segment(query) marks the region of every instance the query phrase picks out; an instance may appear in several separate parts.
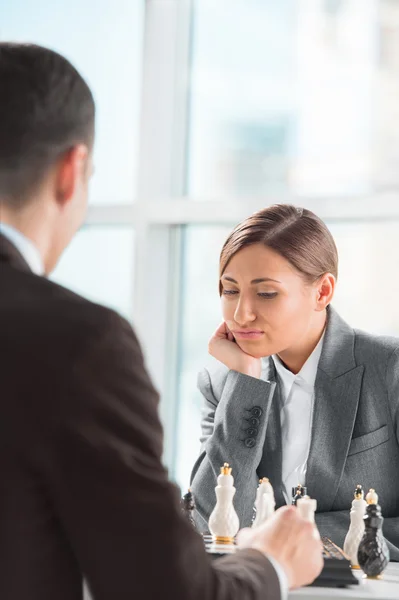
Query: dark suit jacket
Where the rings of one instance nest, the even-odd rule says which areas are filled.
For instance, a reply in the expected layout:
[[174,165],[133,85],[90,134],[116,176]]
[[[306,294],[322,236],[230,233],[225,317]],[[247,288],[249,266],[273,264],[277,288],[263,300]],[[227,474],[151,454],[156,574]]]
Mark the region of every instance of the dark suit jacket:
[[[330,307],[322,352],[317,371],[311,445],[307,466],[306,483],[309,494],[317,500],[316,521],[322,535],[326,536],[342,547],[349,525],[349,512],[356,484],[362,484],[366,491],[372,487],[376,489],[385,519],[384,530],[391,553],[391,560],[399,561],[399,338],[374,336],[352,328]],[[236,488],[235,505],[242,526],[250,525],[259,477],[268,476],[274,488],[277,506],[285,505],[281,476],[282,454],[280,420],[281,399],[279,382],[271,359],[265,359],[269,380],[255,379],[227,369],[224,365],[199,373],[199,387],[204,396],[201,453],[193,469],[192,485],[197,505],[197,524],[200,530],[206,530],[209,517],[215,502],[214,488],[219,465],[225,461],[232,465]]]
[[258,551],[245,550],[232,557],[211,563],[203,548],[202,540],[181,514],[178,491],[169,481],[161,463],[162,432],[157,412],[158,398],[145,369],[139,345],[130,326],[112,311],[89,302],[44,278],[33,275],[21,256],[5,238],[0,235],[0,344],[1,358],[0,397],[0,599],[5,600],[80,600],[82,596],[82,577],[86,578],[94,600],[142,600],[172,597],[176,600],[237,599],[279,599],[279,583],[271,563]]

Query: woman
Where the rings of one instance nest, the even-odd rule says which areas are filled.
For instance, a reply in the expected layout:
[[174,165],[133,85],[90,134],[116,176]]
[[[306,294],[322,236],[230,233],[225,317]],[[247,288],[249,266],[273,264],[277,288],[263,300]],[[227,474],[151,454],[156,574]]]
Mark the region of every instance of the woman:
[[338,273],[338,258],[335,243],[325,224],[313,212],[288,205],[276,205],[260,211],[239,224],[229,236],[221,252],[219,287],[224,321],[210,340],[209,353],[219,361],[217,368],[200,372],[199,388],[204,397],[204,413],[202,423],[202,450],[192,472],[192,485],[197,507],[197,526],[204,532],[215,501],[216,477],[223,462],[231,463],[237,490],[234,503],[242,526],[250,526],[258,479],[267,476],[274,487],[277,507],[291,502],[291,489],[299,483],[307,486],[308,494],[317,499],[318,511],[316,518],[320,531],[341,546],[349,526],[349,510],[356,484],[361,483],[367,491],[372,486],[378,493],[384,517],[384,533],[389,542],[392,560],[399,560],[399,339],[375,336],[350,328],[331,307]]

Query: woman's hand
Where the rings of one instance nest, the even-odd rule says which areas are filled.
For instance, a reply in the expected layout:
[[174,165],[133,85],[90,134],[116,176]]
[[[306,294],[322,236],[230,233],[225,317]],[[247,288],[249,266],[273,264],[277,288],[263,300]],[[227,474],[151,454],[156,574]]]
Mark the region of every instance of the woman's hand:
[[224,321],[218,328],[210,340],[208,346],[208,350],[211,355],[224,364],[230,369],[255,378],[260,378],[261,374],[261,359],[253,357],[242,350],[235,341],[233,335],[228,328]]

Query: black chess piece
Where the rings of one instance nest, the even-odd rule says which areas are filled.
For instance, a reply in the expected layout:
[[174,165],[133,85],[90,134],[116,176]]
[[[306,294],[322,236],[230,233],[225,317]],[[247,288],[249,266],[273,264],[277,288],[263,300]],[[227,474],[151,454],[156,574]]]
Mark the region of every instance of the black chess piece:
[[383,518],[381,514],[381,509],[378,503],[378,496],[374,490],[370,490],[366,497],[367,504],[366,513],[364,518],[365,530],[363,537],[359,545],[358,554],[358,563],[361,568],[368,577],[377,577],[383,572],[390,560],[390,555],[388,547],[382,533]]
[[188,520],[195,529],[195,524],[194,520],[193,515],[195,508],[195,504],[193,495],[190,488],[188,491],[183,497],[181,501],[181,504],[183,512],[186,516]]
[[356,499],[360,499],[363,498],[364,494],[363,488],[362,485],[358,484],[356,487],[355,491],[354,496]]
[[307,495],[307,487],[300,485],[302,484],[297,484],[299,485],[295,487],[292,487],[292,505],[296,506],[297,502],[298,499],[303,497],[303,496]]

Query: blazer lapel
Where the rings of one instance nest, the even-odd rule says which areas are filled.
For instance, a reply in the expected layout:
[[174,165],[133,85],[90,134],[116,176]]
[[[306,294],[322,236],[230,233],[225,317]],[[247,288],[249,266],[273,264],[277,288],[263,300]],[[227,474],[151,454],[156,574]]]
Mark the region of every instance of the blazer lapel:
[[311,443],[307,467],[306,483],[309,495],[317,500],[319,512],[331,511],[343,472],[355,422],[361,389],[364,367],[356,365],[354,357],[354,344],[355,336],[353,330],[330,308],[328,312],[328,323],[316,380]]
[[268,477],[273,487],[277,508],[286,504],[283,494],[282,487],[282,457],[281,434],[281,425],[280,418],[281,402],[280,387],[277,381],[276,373],[273,361],[270,358],[268,368],[269,372],[268,381],[277,382],[268,419],[264,449],[262,459],[257,471],[258,477]]

